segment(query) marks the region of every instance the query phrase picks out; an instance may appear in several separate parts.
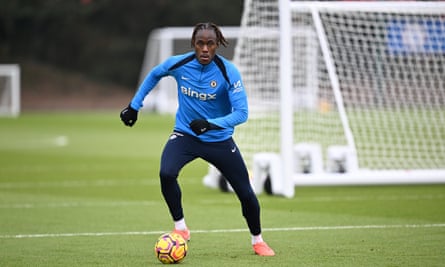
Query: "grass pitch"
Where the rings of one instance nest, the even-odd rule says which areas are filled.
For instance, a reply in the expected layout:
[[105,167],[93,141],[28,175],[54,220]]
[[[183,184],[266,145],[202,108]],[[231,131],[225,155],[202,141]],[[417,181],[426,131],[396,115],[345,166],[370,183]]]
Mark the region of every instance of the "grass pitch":
[[[173,125],[173,117],[142,114],[134,128],[123,127],[117,113],[101,113],[25,114],[17,119],[0,118],[0,266],[161,266],[153,252],[154,242],[160,234],[171,230],[173,226],[160,192],[158,174],[160,153]],[[200,159],[187,166],[180,175],[186,219],[192,231],[192,239],[189,244],[189,253],[181,265],[192,266],[445,266],[445,185],[349,187],[302,187],[296,189],[296,198],[290,199],[261,195],[263,236],[275,250],[278,256],[265,258],[254,255],[250,245],[250,237],[235,195],[207,188],[202,185],[202,177],[207,173],[207,164]]]

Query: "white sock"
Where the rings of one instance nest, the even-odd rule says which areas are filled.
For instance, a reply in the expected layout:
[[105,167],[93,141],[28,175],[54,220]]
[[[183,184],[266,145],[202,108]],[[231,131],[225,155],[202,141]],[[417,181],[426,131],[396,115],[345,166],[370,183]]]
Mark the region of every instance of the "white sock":
[[258,235],[252,235],[252,245],[253,245],[260,242],[264,242],[262,238],[262,235],[260,234]]
[[179,220],[174,222],[175,225],[175,229],[180,230],[186,230],[187,228],[185,221],[185,219],[183,218]]

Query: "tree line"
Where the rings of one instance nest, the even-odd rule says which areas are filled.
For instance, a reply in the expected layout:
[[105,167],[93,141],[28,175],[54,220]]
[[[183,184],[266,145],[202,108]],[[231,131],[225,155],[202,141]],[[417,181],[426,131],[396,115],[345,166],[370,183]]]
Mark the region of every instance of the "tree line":
[[214,1],[200,0],[47,0],[1,0],[0,19],[0,64],[30,60],[47,63],[58,67],[83,73],[92,78],[132,87],[136,85],[144,54],[147,38],[151,30],[159,27],[180,26],[192,26],[198,22],[211,21],[223,26],[235,26],[240,24],[243,6],[243,0],[220,0]]

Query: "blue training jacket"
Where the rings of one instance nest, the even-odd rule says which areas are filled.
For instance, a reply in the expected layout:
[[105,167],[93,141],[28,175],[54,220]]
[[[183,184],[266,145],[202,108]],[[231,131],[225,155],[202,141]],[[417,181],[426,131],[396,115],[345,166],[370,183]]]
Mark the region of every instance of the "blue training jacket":
[[[174,77],[177,83],[178,101],[178,108],[176,113],[175,130],[196,136],[189,126],[190,122],[196,119],[204,119],[222,128],[217,130],[210,130],[198,136],[201,141],[208,142],[216,142],[226,140],[232,136],[235,126],[246,121],[248,117],[248,106],[246,93],[238,70],[233,63],[219,55],[215,55],[215,59],[210,63],[206,65],[201,65],[194,55],[194,51],[185,54],[173,56],[155,67],[151,71],[145,78],[132,100],[130,104],[133,109],[138,110],[142,107],[143,100],[159,81],[162,77],[169,76]],[[224,66],[222,67],[217,65],[216,59]],[[227,75],[224,75],[224,68]]]

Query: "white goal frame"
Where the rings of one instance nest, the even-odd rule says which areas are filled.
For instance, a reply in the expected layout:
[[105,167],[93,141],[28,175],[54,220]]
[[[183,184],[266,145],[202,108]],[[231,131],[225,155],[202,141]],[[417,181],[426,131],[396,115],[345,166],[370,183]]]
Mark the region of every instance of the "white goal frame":
[[0,64],[0,76],[2,84],[0,84],[0,116],[11,117],[16,117],[20,115],[20,109],[21,111],[20,102],[20,87],[21,89],[20,80],[20,69],[19,65],[15,64]]
[[[280,69],[279,75],[280,91],[280,149],[278,153],[267,151],[256,153],[248,164],[251,164],[253,173],[252,182],[256,193],[262,193],[265,189],[265,185],[268,179],[272,186],[272,194],[282,195],[286,197],[294,197],[296,185],[358,185],[381,184],[407,184],[430,183],[445,183],[445,169],[381,170],[368,170],[360,168],[357,161],[355,140],[346,114],[335,66],[330,50],[323,24],[320,18],[319,12],[326,9],[341,11],[364,11],[371,12],[378,11],[395,13],[404,12],[411,12],[416,14],[425,12],[432,13],[445,14],[445,3],[435,2],[391,2],[387,1],[371,2],[313,2],[309,1],[297,2],[286,0],[278,0],[279,7]],[[293,107],[292,102],[288,99],[293,99],[292,76],[293,53],[292,42],[292,12],[306,12],[311,14],[335,99],[336,105],[341,121],[347,145],[331,151],[335,154],[342,154],[342,160],[346,161],[347,171],[343,173],[335,172],[329,172],[321,170],[310,173],[295,172],[296,152],[296,144],[294,144]],[[319,157],[317,147],[309,144],[302,150],[315,158]],[[245,29],[241,28],[241,35],[244,30],[249,31],[248,27]],[[239,59],[235,57],[235,63]]]

